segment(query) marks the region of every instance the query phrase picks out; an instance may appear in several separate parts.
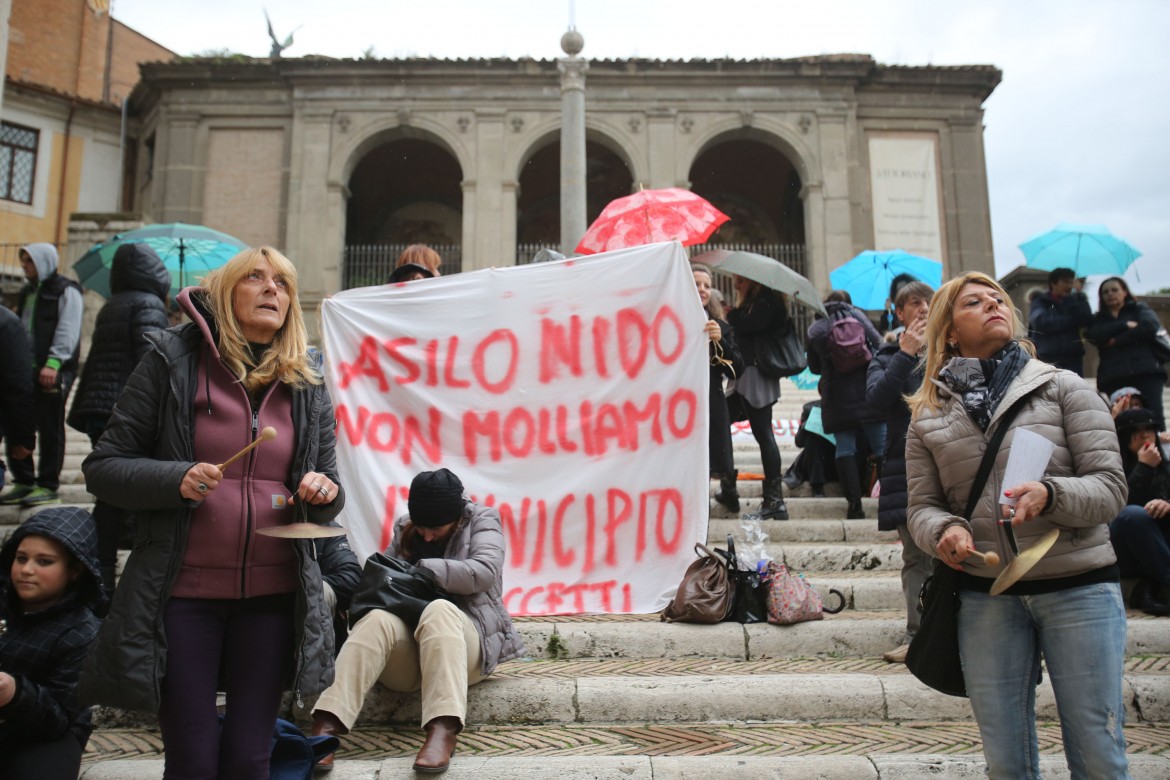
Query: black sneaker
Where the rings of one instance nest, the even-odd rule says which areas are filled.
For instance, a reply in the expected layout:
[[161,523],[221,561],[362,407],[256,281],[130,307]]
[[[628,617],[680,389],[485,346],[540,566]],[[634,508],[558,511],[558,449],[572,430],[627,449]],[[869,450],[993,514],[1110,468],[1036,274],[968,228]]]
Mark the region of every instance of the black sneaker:
[[27,496],[34,491],[35,485],[29,485],[14,483],[11,489],[0,496],[0,505],[18,505]]
[[60,503],[60,498],[56,490],[41,487],[37,487],[32,490],[20,501],[20,505],[24,507],[30,507]]

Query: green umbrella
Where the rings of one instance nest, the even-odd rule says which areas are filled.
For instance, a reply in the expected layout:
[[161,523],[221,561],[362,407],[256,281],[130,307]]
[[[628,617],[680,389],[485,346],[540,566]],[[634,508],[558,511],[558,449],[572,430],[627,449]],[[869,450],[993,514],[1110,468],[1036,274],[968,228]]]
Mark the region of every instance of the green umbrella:
[[152,225],[115,235],[107,242],[95,245],[72,266],[82,286],[105,297],[110,295],[109,271],[117,248],[126,243],[146,243],[156,252],[172,276],[171,295],[175,295],[184,287],[194,283],[209,272],[220,267],[247,246],[244,242],[229,235],[204,226],[181,223],[167,223]]

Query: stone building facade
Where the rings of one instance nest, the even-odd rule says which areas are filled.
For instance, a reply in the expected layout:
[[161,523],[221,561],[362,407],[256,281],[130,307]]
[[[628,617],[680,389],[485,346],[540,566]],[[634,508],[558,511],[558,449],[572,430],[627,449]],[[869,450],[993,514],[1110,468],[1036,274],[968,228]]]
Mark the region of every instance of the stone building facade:
[[[433,60],[234,59],[145,64],[131,105],[141,124],[133,207],[158,222],[179,220],[206,224],[254,243],[270,243],[287,252],[302,272],[302,294],[309,304],[344,287],[381,281],[374,272],[358,275],[353,247],[423,242],[448,246],[454,267],[466,270],[525,262],[537,246],[559,246],[560,75],[557,60]],[[732,216],[711,242],[775,248],[826,292],[829,271],[865,248],[895,248],[879,234],[895,219],[919,220],[920,233],[935,242],[946,275],[960,268],[994,272],[983,140],[982,105],[1002,77],[994,66],[912,67],[880,65],[865,55],[833,55],[784,60],[710,61],[590,60],[585,95],[587,210],[591,221],[609,200],[641,188],[690,187]],[[893,197],[875,179],[886,174],[922,181],[923,199]],[[905,142],[915,162],[902,174],[879,141]]]

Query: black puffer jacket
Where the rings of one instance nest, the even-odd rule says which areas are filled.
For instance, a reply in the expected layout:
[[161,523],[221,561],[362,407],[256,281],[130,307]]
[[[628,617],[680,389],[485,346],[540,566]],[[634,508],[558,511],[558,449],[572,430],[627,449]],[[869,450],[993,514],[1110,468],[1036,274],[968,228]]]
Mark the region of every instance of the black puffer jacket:
[[826,304],[827,317],[818,320],[809,327],[807,352],[809,371],[822,375],[817,386],[822,400],[822,421],[826,432],[831,433],[858,428],[864,422],[875,422],[882,419],[883,415],[871,409],[866,402],[866,369],[862,367],[844,374],[837,372],[830,357],[829,333],[834,320],[851,316],[862,324],[871,353],[876,353],[881,345],[881,337],[863,311],[845,302],[831,301]]
[[91,347],[84,366],[68,419],[69,426],[87,434],[95,434],[103,430],[126,381],[149,347],[144,334],[168,327],[165,299],[171,286],[171,276],[155,252],[145,243],[121,245],[115,253],[110,272],[111,296],[98,314]]
[[[347,536],[337,536],[313,540],[323,580],[330,585],[336,597],[336,610],[340,612],[348,609],[354,592],[360,581],[362,573],[362,566],[353,552]],[[334,522],[330,522],[330,526],[339,526]]]
[[27,333],[18,316],[8,309],[0,306],[0,436],[4,436],[8,442],[25,446],[31,450],[35,447],[36,422],[32,376],[32,353]]
[[1035,346],[1038,358],[1050,363],[1080,359],[1084,354],[1084,347],[1079,330],[1091,324],[1093,317],[1087,297],[1081,292],[1074,291],[1057,299],[1049,292],[1040,293],[1032,303],[1029,315],[1029,334]]
[[789,319],[785,303],[779,294],[765,287],[747,303],[728,310],[727,319],[734,333],[734,337],[745,366],[753,366],[757,364],[758,351],[756,344],[757,340],[772,331],[782,330],[787,327]]
[[[1165,379],[1166,373],[1154,353],[1153,343],[1160,324],[1156,315],[1144,304],[1131,300],[1125,303],[1115,317],[1104,307],[1094,315],[1092,324],[1086,329],[1085,336],[1098,347],[1100,358],[1097,374],[1098,389],[1110,391],[1126,385],[1132,376],[1159,375]],[[1128,322],[1136,322],[1136,327],[1129,327]]]
[[[77,507],[54,507],[36,514],[17,527],[0,552],[0,618],[7,624],[0,634],[0,669],[14,677],[17,686],[13,699],[0,710],[0,751],[32,741],[55,740],[70,732],[84,748],[92,730],[90,710],[79,705],[77,687],[82,662],[97,633],[99,622],[94,613],[104,605],[96,548],[96,528],[89,513]],[[84,571],[61,602],[38,612],[25,613],[9,579],[19,542],[32,534],[59,541],[82,564]]]
[[[98,498],[136,513],[138,523],[134,546],[110,610],[82,672],[81,701],[155,713],[160,703],[160,682],[166,670],[166,643],[161,616],[176,580],[187,542],[192,513],[197,503],[181,497],[179,486],[186,472],[195,463],[193,451],[194,407],[202,333],[195,322],[146,335],[152,349],[133,372],[100,441],[82,465],[88,488]],[[323,600],[322,578],[311,540],[295,541],[298,581],[296,598],[293,690],[299,706],[305,696],[315,696],[333,681],[333,623]],[[292,422],[297,435],[288,485],[298,485],[307,471],[323,472],[339,485],[337,499],[324,505],[302,504],[312,522],[325,523],[335,518],[344,506],[345,494],[336,471],[334,409],[324,384],[292,391]]]
[[921,360],[906,353],[896,343],[882,345],[867,368],[866,401],[876,413],[883,415],[887,426],[886,447],[880,479],[880,490],[878,516],[879,530],[894,530],[905,523],[908,494],[906,477],[905,440],[911,417],[909,409],[904,397],[917,391],[923,382],[924,366]]

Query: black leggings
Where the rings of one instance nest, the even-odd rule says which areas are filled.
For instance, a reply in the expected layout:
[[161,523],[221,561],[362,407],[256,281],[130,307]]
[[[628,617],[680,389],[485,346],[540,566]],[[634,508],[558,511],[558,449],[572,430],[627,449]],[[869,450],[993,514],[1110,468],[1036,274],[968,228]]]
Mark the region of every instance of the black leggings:
[[773,427],[772,410],[772,405],[758,409],[745,402],[744,407],[747,411],[747,420],[760,450],[764,473],[766,479],[779,479],[782,475],[782,462]]
[[76,780],[79,774],[83,747],[71,733],[54,740],[28,742],[17,745],[6,744],[0,751],[0,778],[7,780]]

